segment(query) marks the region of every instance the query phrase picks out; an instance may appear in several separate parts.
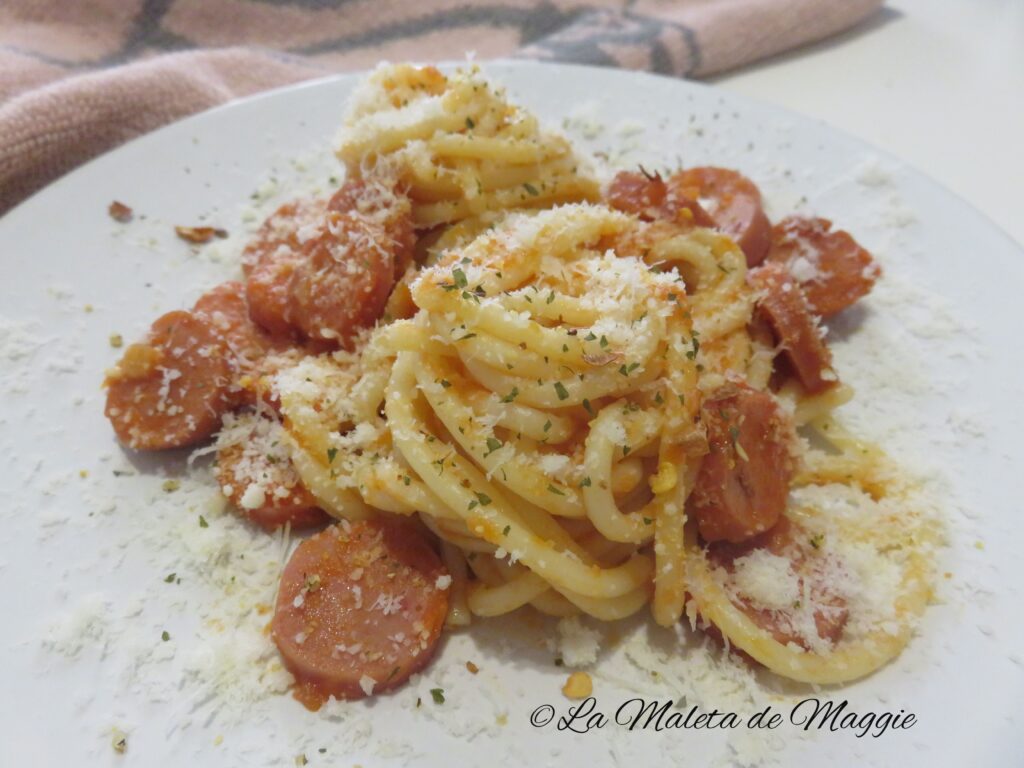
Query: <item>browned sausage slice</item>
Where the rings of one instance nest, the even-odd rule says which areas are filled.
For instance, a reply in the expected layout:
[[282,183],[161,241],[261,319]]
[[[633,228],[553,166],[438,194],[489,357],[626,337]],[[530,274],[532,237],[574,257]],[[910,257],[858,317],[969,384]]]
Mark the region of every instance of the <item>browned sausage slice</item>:
[[[792,571],[796,574],[800,593],[804,594],[804,583],[809,586],[810,598],[815,606],[813,613],[815,631],[820,638],[835,643],[839,641],[849,617],[847,603],[822,577],[821,570],[814,567],[813,537],[783,515],[773,528],[742,544],[719,542],[711,544],[706,551],[711,563],[732,573],[735,569],[736,561],[758,551],[767,551],[774,555],[790,560]],[[740,607],[755,624],[771,633],[776,641],[783,644],[794,643],[806,649],[810,646],[807,638],[799,632],[790,619],[790,612],[758,607],[748,598],[738,595]],[[799,605],[793,605],[792,610],[799,610]]]
[[245,293],[245,286],[239,281],[229,281],[215,287],[207,292],[197,300],[192,311],[199,317],[207,321],[214,331],[222,340],[232,354],[239,362],[239,367],[244,368],[252,365],[269,350],[275,346],[272,337],[256,325],[251,319]]
[[247,273],[246,291],[251,317],[259,325],[274,335],[283,336],[294,333],[294,326],[291,319],[291,306],[290,288],[293,272],[306,258],[309,247],[321,234],[326,206],[322,200],[298,200],[281,206],[262,226],[243,253],[243,268]]
[[745,541],[773,527],[785,509],[793,467],[790,451],[793,439],[792,425],[773,397],[745,386],[729,384],[702,403],[701,420],[706,426],[709,452],[703,459],[691,498],[691,506],[702,538],[707,542],[726,541],[737,543]]
[[234,404],[253,406],[261,399],[275,409],[280,404],[269,388],[269,377],[282,368],[295,363],[302,355],[303,350],[292,343],[290,339],[272,336],[254,323],[250,314],[244,284],[233,281],[218,286],[205,294],[196,302],[193,311],[197,316],[207,321],[228,350],[233,376],[230,391]]
[[772,232],[772,246],[767,259],[783,264],[800,284],[812,309],[817,313],[826,317],[833,315],[853,304],[871,290],[882,271],[869,252],[863,248],[845,230],[831,230],[832,224],[828,219],[792,216],[784,219],[774,226]]
[[379,519],[332,526],[300,544],[283,571],[273,623],[273,636],[288,669],[296,678],[296,698],[315,710],[330,696],[342,699],[357,699],[394,688],[427,664],[435,651],[448,610],[447,575],[436,553],[417,529],[402,520]]
[[189,312],[174,311],[155,320],[146,341],[128,347],[118,365],[108,373],[106,381],[108,388],[105,412],[120,440],[129,447],[138,450],[157,450],[189,446],[208,438],[219,427],[221,415],[229,408],[229,390],[232,372],[226,349],[209,323]]
[[222,491],[240,512],[265,529],[271,531],[288,523],[292,529],[310,528],[327,523],[330,518],[319,506],[317,500],[303,485],[291,461],[280,424],[276,420],[251,414],[235,417],[226,417],[223,435],[230,435],[234,438],[220,447],[217,455],[216,476]]
[[609,205],[618,210],[635,215],[645,221],[665,219],[678,223],[706,227],[716,226],[714,221],[695,199],[686,196],[679,185],[670,185],[658,174],[622,171],[615,176],[609,186],[606,195]]
[[761,293],[758,302],[758,311],[771,327],[777,340],[803,386],[811,394],[820,393],[835,385],[837,378],[831,366],[832,362],[831,353],[823,339],[816,320],[798,283],[781,264],[771,262],[749,272],[750,284]]
[[294,271],[304,260],[303,254],[298,251],[281,249],[275,256],[262,260],[255,265],[249,275],[246,286],[249,307],[252,319],[269,332],[278,335],[285,335],[293,332],[291,316],[290,286]]
[[267,218],[244,248],[241,261],[244,275],[248,276],[256,265],[265,259],[273,257],[283,246],[290,250],[300,251],[300,229],[316,224],[323,216],[326,206],[325,200],[314,198],[291,201],[282,205]]
[[332,341],[347,349],[351,349],[356,335],[362,330],[373,325],[382,314],[395,280],[395,244],[383,228],[358,213],[340,213],[332,211],[327,214],[328,221],[324,231],[310,248],[309,256],[296,268],[290,289],[291,317],[296,326],[311,340]]
[[757,266],[763,261],[768,252],[771,242],[771,226],[763,209],[760,191],[753,182],[738,172],[729,169],[713,167],[697,167],[675,173],[668,180],[669,187],[677,190],[682,197],[695,200],[704,208],[720,229],[730,236],[744,252],[749,267]]
[[372,177],[367,179],[349,178],[328,202],[328,210],[344,213],[352,213],[360,215],[383,229],[392,243],[395,265],[395,280],[400,279],[413,258],[416,241],[410,200],[401,188],[387,180]]
[[641,172],[620,171],[613,179],[606,193],[607,202],[613,208],[640,217],[648,222],[662,216],[667,195],[667,186],[660,175],[647,175]]

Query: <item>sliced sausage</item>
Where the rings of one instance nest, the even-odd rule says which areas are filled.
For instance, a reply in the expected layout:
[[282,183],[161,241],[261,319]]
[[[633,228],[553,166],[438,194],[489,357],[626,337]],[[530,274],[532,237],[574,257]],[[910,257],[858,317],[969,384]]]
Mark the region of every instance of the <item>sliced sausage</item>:
[[206,320],[239,362],[240,367],[250,365],[275,346],[272,337],[255,324],[250,317],[244,284],[237,281],[228,281],[206,292],[195,304],[192,311],[199,317]]
[[271,258],[284,246],[291,250],[300,250],[300,230],[315,225],[322,217],[326,208],[326,201],[322,199],[313,198],[293,200],[282,205],[263,222],[251,241],[245,247],[241,256],[243,273],[248,276],[256,265],[266,258]]
[[650,175],[640,172],[623,171],[616,174],[609,186],[606,195],[607,202],[613,208],[639,217],[645,220],[650,221],[662,216],[667,195],[667,186],[660,175]]
[[744,386],[729,384],[701,404],[701,419],[706,427],[709,452],[703,459],[690,500],[691,510],[696,519],[701,536],[706,542],[725,541],[736,543],[743,542],[774,527],[785,508],[794,466],[790,451],[793,440],[793,428],[773,396]]
[[[822,639],[835,643],[839,641],[849,617],[847,602],[831,588],[814,564],[812,537],[783,515],[773,528],[741,544],[718,542],[708,546],[707,555],[711,563],[733,573],[736,560],[765,549],[772,554],[790,560],[792,571],[797,575],[798,591],[803,596],[805,584],[810,587],[809,597],[815,607],[813,618],[816,634]],[[776,641],[783,644],[794,643],[806,649],[809,647],[808,638],[797,631],[791,618],[792,612],[799,609],[799,605],[790,606],[790,610],[776,610],[755,606],[751,600],[738,596],[741,610],[756,624],[771,633]]]
[[272,351],[285,348],[288,344],[282,340],[277,340],[254,322],[251,317],[247,300],[245,285],[237,281],[230,281],[217,286],[204,294],[194,305],[192,312],[208,323],[228,350],[234,367],[239,374],[254,368],[265,355]]
[[757,266],[764,260],[771,244],[771,226],[763,210],[760,192],[754,183],[736,171],[714,167],[697,167],[674,173],[668,180],[668,185],[684,198],[695,200],[704,208],[719,228],[731,237],[744,252],[749,267]]
[[804,388],[811,394],[823,392],[837,383],[837,378],[831,366],[832,362],[831,353],[823,339],[817,321],[800,287],[788,271],[780,263],[772,262],[751,271],[748,276],[751,284],[760,294],[757,305],[758,311],[771,327],[778,342]]
[[283,571],[272,627],[274,639],[288,668],[297,679],[295,696],[311,709],[317,709],[330,695],[340,699],[357,699],[394,688],[427,664],[435,651],[447,613],[448,603],[444,565],[421,533],[404,520],[376,519],[332,526],[300,544]]
[[384,179],[373,178],[365,179],[352,178],[347,180],[329,201],[328,210],[344,213],[354,213],[362,216],[382,228],[392,243],[395,263],[395,279],[400,279],[412,261],[416,244],[416,234],[414,228],[410,200],[400,186]]
[[246,286],[251,316],[260,325],[272,334],[285,335],[294,331],[291,323],[290,286],[294,271],[304,258],[300,252],[290,250],[284,251],[274,257],[260,261],[250,273]]
[[297,267],[290,287],[291,317],[297,327],[310,339],[333,341],[344,348],[350,349],[358,332],[373,325],[382,314],[395,280],[395,245],[382,227],[356,213],[341,213],[330,211],[326,228],[311,246],[308,257]]
[[296,362],[304,352],[287,338],[274,337],[253,322],[250,314],[244,284],[233,281],[220,285],[203,295],[195,304],[192,312],[209,323],[228,350],[233,376],[230,391],[235,405],[255,406],[260,399],[275,409],[280,403],[270,390],[269,377],[283,368]]
[[289,523],[292,529],[308,528],[327,523],[330,518],[319,506],[317,501],[303,485],[291,461],[281,425],[274,419],[248,413],[233,420],[222,433],[232,435],[231,439],[218,449],[216,475],[222,491],[231,501],[237,509],[258,525],[270,531]]
[[299,200],[281,206],[261,227],[243,253],[243,269],[247,272],[246,295],[252,320],[272,334],[284,337],[295,332],[291,318],[291,306],[290,287],[294,271],[306,259],[309,247],[322,233],[326,204],[320,200]]
[[813,311],[825,317],[833,315],[853,304],[869,292],[880,275],[881,270],[868,251],[862,248],[847,231],[831,229],[832,225],[828,219],[791,216],[777,223],[772,230],[772,244],[768,257],[769,261],[783,264],[800,284]]
[[128,347],[118,365],[109,372],[105,383],[108,387],[105,412],[120,440],[130,448],[138,450],[157,450],[189,446],[208,438],[220,426],[220,418],[230,405],[229,391],[232,373],[227,351],[215,331],[207,321],[189,312],[174,311],[155,320],[146,341]]
[[667,184],[660,174],[649,174],[645,172],[631,172],[623,171],[616,175],[609,186],[606,195],[609,205],[618,210],[635,215],[645,221],[665,219],[679,223],[705,227],[715,226],[715,222],[694,198],[687,197],[681,187]]

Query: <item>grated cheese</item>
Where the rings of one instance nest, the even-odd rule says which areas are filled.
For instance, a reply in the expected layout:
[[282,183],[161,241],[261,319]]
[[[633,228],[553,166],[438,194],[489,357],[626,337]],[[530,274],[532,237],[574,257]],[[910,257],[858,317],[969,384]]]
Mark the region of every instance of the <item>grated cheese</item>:
[[584,667],[594,664],[597,660],[601,635],[597,630],[587,626],[577,617],[570,617],[559,620],[557,630],[560,639],[558,647],[560,656],[565,664],[570,667]]
[[769,609],[780,610],[789,610],[800,599],[802,592],[798,576],[792,569],[790,559],[772,553],[766,550],[757,550],[736,560],[732,581],[736,593],[750,599],[757,604]]
[[365,695],[371,696],[377,683],[375,679],[367,675],[363,675],[360,679],[359,684]]

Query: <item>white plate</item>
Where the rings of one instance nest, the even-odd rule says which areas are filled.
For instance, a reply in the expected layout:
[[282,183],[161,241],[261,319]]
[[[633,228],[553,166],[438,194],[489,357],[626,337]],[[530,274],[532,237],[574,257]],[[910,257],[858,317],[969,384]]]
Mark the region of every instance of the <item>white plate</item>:
[[[194,250],[174,237],[171,225],[208,221],[243,237],[251,194],[263,208],[310,183],[329,184],[328,148],[355,77],[346,76],[282,90],[205,113],[146,136],[72,173],[0,220],[0,365],[4,366],[0,402],[0,509],[5,537],[0,552],[3,694],[0,698],[0,765],[178,765],[287,764],[303,753],[311,764],[577,764],[738,761],[760,750],[782,764],[1011,765],[1024,749],[1020,717],[1024,696],[1024,640],[1020,588],[1024,580],[1024,526],[1020,526],[1020,298],[1024,284],[1024,254],[980,214],[914,170],[822,125],[691,83],[611,70],[517,63],[485,67],[517,98],[551,122],[560,122],[620,163],[642,161],[649,167],[710,162],[741,169],[761,184],[774,217],[796,208],[828,215],[877,254],[887,274],[871,298],[832,327],[840,374],[858,389],[858,399],[843,411],[857,428],[924,476],[949,520],[951,546],[944,556],[941,604],[930,609],[919,635],[896,662],[863,682],[819,694],[861,711],[906,710],[918,718],[911,729],[858,739],[850,732],[804,734],[789,723],[770,733],[687,731],[629,733],[613,724],[583,736],[529,725],[529,713],[544,702],[566,711],[559,689],[565,676],[542,643],[550,625],[493,623],[450,638],[424,677],[398,694],[314,716],[283,695],[262,695],[255,659],[273,660],[252,595],[270,602],[281,545],[217,510],[215,489],[188,481],[175,493],[161,490],[164,477],[181,471],[182,457],[125,457],[102,415],[101,373],[119,354],[107,342],[112,332],[136,339],[158,313],[190,305],[202,289],[236,273],[237,238]],[[675,636],[635,621],[617,644],[607,638],[595,676],[598,705],[609,713],[638,690],[655,699],[687,694],[689,704],[753,712],[745,693],[720,684],[698,648],[675,646]],[[135,223],[116,226],[105,213],[114,198],[136,209]],[[637,648],[649,640],[664,667],[656,678]],[[128,734],[128,752],[117,756],[109,743],[115,726]],[[255,573],[256,592],[229,583],[242,568]],[[448,702],[435,705],[427,691],[443,686]],[[477,677],[464,670],[467,658],[482,667]],[[784,696],[767,682],[758,694]],[[182,583],[163,583],[172,571]]]

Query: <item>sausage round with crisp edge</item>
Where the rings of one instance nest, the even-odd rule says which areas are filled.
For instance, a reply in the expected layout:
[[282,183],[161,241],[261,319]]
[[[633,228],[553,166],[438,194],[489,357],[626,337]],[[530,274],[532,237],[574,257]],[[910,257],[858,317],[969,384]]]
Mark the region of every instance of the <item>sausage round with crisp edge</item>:
[[310,339],[331,342],[350,350],[358,332],[373,325],[382,314],[395,280],[395,245],[382,227],[358,215],[331,212],[327,214],[328,222],[324,231],[310,247],[308,256],[295,270],[290,287],[291,315],[294,324]]
[[219,428],[221,415],[230,407],[230,390],[232,371],[227,350],[214,329],[207,321],[189,312],[175,311],[162,316],[153,323],[146,341],[128,346],[119,362],[108,374],[105,382],[108,387],[105,412],[121,442],[134,450],[159,450],[191,446],[209,437]]
[[701,420],[706,426],[709,452],[702,460],[690,502],[702,538],[707,542],[726,541],[739,544],[770,529],[778,522],[785,508],[793,466],[790,450],[793,438],[792,427],[781,408],[771,395],[740,385],[727,384],[701,404]]
[[869,292],[882,272],[869,252],[860,246],[847,231],[833,229],[828,219],[790,216],[777,223],[772,229],[772,244],[767,261],[783,264],[799,283],[812,310],[823,317],[829,317],[852,305]]
[[[832,589],[821,573],[808,566],[813,562],[815,545],[810,543],[814,538],[783,514],[771,529],[741,544],[732,544],[724,541],[711,544],[707,550],[708,559],[714,565],[732,573],[736,560],[762,550],[789,559],[803,589],[805,584],[817,607],[813,612],[814,628],[819,638],[834,644],[840,640],[849,617],[847,601]],[[755,606],[741,595],[737,595],[741,609],[757,625],[770,633],[776,641],[782,644],[794,643],[804,648],[809,648],[808,638],[801,636],[787,619],[784,612]],[[715,627],[713,634],[720,634]]]
[[609,185],[606,196],[611,207],[637,216],[645,221],[667,220],[677,224],[707,227],[715,227],[715,222],[694,199],[687,197],[679,184],[669,183],[658,174],[624,171],[618,173]]
[[755,267],[763,262],[771,244],[771,225],[763,209],[760,191],[750,179],[733,170],[714,167],[697,167],[681,171],[669,177],[669,185],[679,190],[679,194],[697,201],[707,212],[719,228],[731,237],[744,252],[748,267]]
[[757,304],[758,315],[770,326],[782,352],[791,364],[797,378],[809,394],[818,394],[834,386],[838,380],[832,368],[832,357],[801,287],[785,267],[775,262],[769,262],[747,274],[749,282],[759,293]]
[[294,695],[310,709],[317,709],[327,698],[358,699],[396,687],[426,665],[436,649],[448,609],[447,574],[436,553],[418,530],[404,520],[378,519],[334,525],[300,544],[283,571],[272,628],[273,636],[286,665],[298,681]]
[[[331,518],[321,509],[317,500],[302,483],[290,459],[280,455],[272,448],[268,451],[266,445],[251,439],[222,447],[217,452],[216,477],[222,491],[240,512],[265,530],[272,531],[286,524],[293,530],[315,527],[327,523]],[[268,419],[257,415],[256,419]]]
[[283,336],[296,333],[291,316],[290,286],[295,269],[306,260],[307,246],[319,233],[326,208],[326,201],[313,199],[289,202],[278,208],[264,223],[244,250],[242,259],[246,280],[246,294],[251,316],[256,323],[272,334]]

